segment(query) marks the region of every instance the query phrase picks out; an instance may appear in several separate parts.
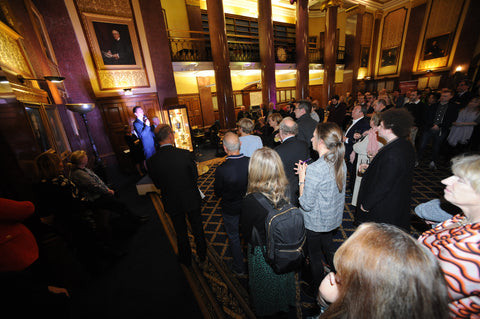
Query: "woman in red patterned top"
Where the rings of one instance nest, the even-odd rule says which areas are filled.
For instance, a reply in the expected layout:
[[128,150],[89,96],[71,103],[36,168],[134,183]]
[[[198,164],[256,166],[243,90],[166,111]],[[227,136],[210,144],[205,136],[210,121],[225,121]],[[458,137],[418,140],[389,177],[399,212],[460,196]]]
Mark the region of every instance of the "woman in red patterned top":
[[449,308],[453,318],[480,318],[480,155],[456,156],[452,161],[452,170],[454,175],[441,181],[446,185],[444,196],[446,200],[459,207],[463,213],[455,216],[423,234],[418,241],[430,249],[438,258],[446,278],[450,300]]

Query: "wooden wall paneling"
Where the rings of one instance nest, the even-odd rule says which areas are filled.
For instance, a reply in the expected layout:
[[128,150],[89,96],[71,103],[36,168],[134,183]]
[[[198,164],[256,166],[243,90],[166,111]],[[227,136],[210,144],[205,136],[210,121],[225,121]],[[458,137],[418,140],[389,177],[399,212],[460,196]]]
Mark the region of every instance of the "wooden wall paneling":
[[242,89],[242,93],[243,105],[247,108],[245,109],[250,110],[251,105],[250,96],[250,91],[243,91]]
[[30,185],[36,180],[36,173],[34,167],[34,158],[42,152],[37,143],[31,127],[26,117],[26,113],[22,104],[18,102],[9,102],[11,103],[1,104],[0,111],[0,147],[1,151],[0,162],[0,176],[2,176],[2,181],[0,189],[0,196],[18,200],[32,200],[33,196]]
[[199,117],[195,119],[196,125],[201,126],[210,126],[215,122],[215,118],[213,106],[212,96],[210,87],[199,88],[199,104],[198,102],[199,112],[195,115]]
[[[472,41],[472,39],[478,39],[478,33],[480,29],[480,19],[478,18],[480,15],[480,2],[470,0],[470,4],[468,8],[467,14],[462,27],[457,49],[456,49],[452,64],[451,74],[455,72],[456,66],[462,66],[463,68],[462,72],[467,72],[469,68],[476,68],[474,57],[475,51],[478,41]],[[473,74],[471,74],[469,78],[473,79]]]
[[[426,14],[427,18],[425,22],[425,29],[421,43],[417,49],[416,66],[414,71],[419,72],[430,70],[436,70],[443,71],[452,66],[453,56],[455,55],[460,32],[463,22],[469,0],[432,0]],[[425,53],[432,44],[435,39],[437,43],[440,53],[433,56],[429,56]],[[461,51],[466,50],[462,46]],[[465,41],[469,43],[474,41]]]
[[309,87],[310,95],[315,100],[322,101],[323,95],[323,86],[321,85],[313,85]]
[[157,94],[141,94],[129,97],[123,97],[103,98],[98,100],[97,103],[101,111],[105,127],[113,149],[119,163],[119,168],[125,171],[133,171],[133,164],[130,159],[129,154],[124,152],[129,148],[125,139],[125,135],[133,130],[133,122],[135,118],[133,111],[134,106],[140,106],[151,121],[154,116],[161,118]]
[[101,103],[102,116],[104,119],[105,126],[113,149],[116,155],[119,166],[123,171],[131,171],[128,169],[131,164],[128,156],[123,152],[129,149],[125,139],[125,135],[132,130],[131,126],[131,121],[128,120],[126,113],[126,103],[119,101],[114,101],[110,102]]
[[[399,67],[402,61],[403,41],[405,33],[405,29],[408,18],[409,9],[405,7],[401,7],[389,12],[384,16],[381,37],[380,44],[378,47],[378,55],[377,66],[376,76],[399,75]],[[391,59],[386,53],[392,53]]]
[[186,105],[188,110],[189,121],[190,127],[197,126],[204,126],[204,123],[202,114],[202,110],[200,102],[200,94],[189,94],[187,95],[179,95],[178,98],[179,105]]
[[426,8],[426,3],[425,3],[411,9],[409,22],[407,28],[407,32],[405,44],[403,54],[403,58],[399,78],[400,82],[401,81],[411,80],[411,73],[414,66],[414,62],[418,44],[420,39],[420,34],[419,30],[421,30],[425,16]]

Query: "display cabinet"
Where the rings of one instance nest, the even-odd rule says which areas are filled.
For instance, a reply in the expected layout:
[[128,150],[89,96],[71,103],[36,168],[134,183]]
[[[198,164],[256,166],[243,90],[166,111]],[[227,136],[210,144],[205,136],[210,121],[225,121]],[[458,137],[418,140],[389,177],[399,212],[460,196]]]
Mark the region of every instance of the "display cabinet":
[[189,123],[188,110],[186,105],[177,105],[173,106],[168,106],[168,118],[171,126],[174,131],[175,142],[175,146],[186,150],[193,151],[193,145],[192,140],[191,129]]

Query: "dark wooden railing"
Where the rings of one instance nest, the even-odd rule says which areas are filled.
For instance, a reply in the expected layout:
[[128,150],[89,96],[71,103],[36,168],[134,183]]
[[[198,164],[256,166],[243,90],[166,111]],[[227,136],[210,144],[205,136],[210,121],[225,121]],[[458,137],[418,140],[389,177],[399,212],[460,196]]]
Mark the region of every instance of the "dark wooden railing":
[[[170,32],[190,34],[190,37],[169,36],[169,43],[172,60],[173,62],[192,61],[213,61],[211,51],[211,46],[208,32],[196,31],[179,31],[168,30]],[[244,36],[236,34],[227,34],[227,40],[230,57],[230,62],[260,62],[259,47],[259,41],[257,36]],[[275,59],[277,63],[296,63],[296,48],[294,42],[281,39],[274,39]],[[309,48],[308,53],[309,62],[322,64],[324,63],[323,48]],[[340,46],[337,50],[337,64],[344,64],[345,47]]]

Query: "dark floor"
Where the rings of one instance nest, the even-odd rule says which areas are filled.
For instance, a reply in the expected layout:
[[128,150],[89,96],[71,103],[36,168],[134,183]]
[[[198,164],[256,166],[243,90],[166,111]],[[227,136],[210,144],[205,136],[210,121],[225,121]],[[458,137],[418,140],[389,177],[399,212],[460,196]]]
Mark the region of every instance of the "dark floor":
[[111,176],[111,180],[116,182],[120,199],[126,203],[137,215],[150,215],[150,220],[141,226],[133,236],[119,243],[128,253],[102,274],[94,278],[82,289],[74,294],[71,299],[71,319],[83,318],[202,318],[199,308],[175,254],[165,233],[151,201],[149,195],[141,196],[137,195],[135,184],[139,177],[135,176],[118,176]]

